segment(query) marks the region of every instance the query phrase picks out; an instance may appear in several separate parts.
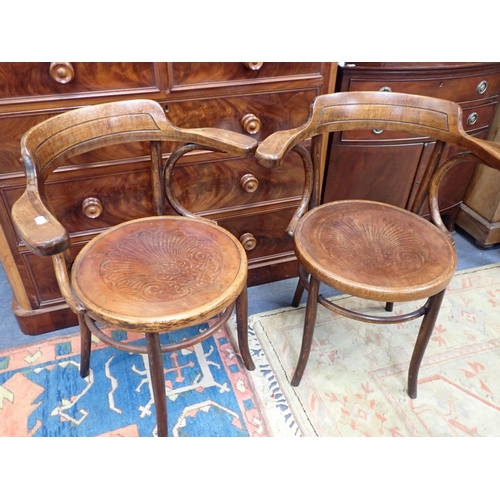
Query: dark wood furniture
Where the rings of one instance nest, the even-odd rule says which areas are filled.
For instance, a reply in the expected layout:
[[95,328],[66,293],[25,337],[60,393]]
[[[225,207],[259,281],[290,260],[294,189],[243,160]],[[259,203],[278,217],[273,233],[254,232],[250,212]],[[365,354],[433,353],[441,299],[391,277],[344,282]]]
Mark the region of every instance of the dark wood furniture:
[[[394,204],[403,208],[410,208],[422,181],[423,170],[435,143],[427,137],[400,132],[375,130],[334,132],[331,139],[332,152],[327,165],[324,187],[324,202],[333,201],[346,197],[366,199]],[[366,91],[399,92],[446,99],[459,103],[463,110],[463,125],[465,130],[476,137],[486,138],[496,110],[500,91],[500,63],[356,63],[345,63],[338,71],[337,91]],[[473,162],[461,168],[461,173],[444,179],[441,187],[440,198],[440,211],[448,226],[452,230],[465,193],[475,167]],[[452,155],[458,150],[451,145],[444,153],[443,159]],[[428,217],[429,211],[427,206],[423,211]]]
[[[160,103],[171,122],[180,127],[217,127],[243,133],[259,141],[277,130],[297,126],[305,120],[315,97],[330,90],[335,77],[336,66],[329,63],[150,63],[56,63],[0,63],[0,244],[2,263],[13,290],[13,311],[23,332],[32,335],[55,330],[77,324],[77,319],[61,296],[52,267],[42,258],[31,253],[25,244],[15,233],[10,215],[12,206],[24,191],[26,181],[20,157],[19,144],[22,136],[28,129],[46,119],[73,108],[113,101],[146,98]],[[285,168],[272,172],[258,165],[253,158],[230,157],[211,152],[196,151],[180,160],[174,172],[174,193],[188,209],[215,220],[239,239],[246,249],[249,265],[248,285],[255,285],[296,275],[297,267],[291,242],[285,234],[286,223],[300,200],[303,177],[301,162],[293,158]],[[151,176],[142,145],[108,148],[97,155],[82,155],[56,170],[47,186],[54,212],[70,232],[73,251],[77,251],[103,230],[115,224],[155,214],[150,199]]]
[[[90,106],[60,114],[30,129],[21,140],[21,153],[26,172],[27,187],[12,209],[12,220],[25,245],[35,254],[43,258],[51,257],[62,296],[79,320],[81,343],[80,373],[83,378],[89,375],[92,333],[106,343],[126,351],[143,353],[148,356],[157,420],[157,436],[166,436],[168,428],[162,353],[189,347],[207,338],[221,328],[236,305],[238,339],[242,358],[247,369],[254,370],[248,344],[247,259],[243,245],[230,233],[213,222],[180,209],[176,215],[168,215],[178,204],[169,188],[175,164],[185,153],[196,150],[215,150],[243,157],[252,155],[257,145],[255,139],[230,131],[206,128],[198,129],[182,129],[172,126],[160,105],[154,101],[141,99]],[[151,181],[150,196],[155,215],[127,221],[105,230],[81,248],[74,259],[67,229],[59,222],[50,209],[52,195],[45,188],[56,168],[67,164],[70,158],[108,148],[138,143],[149,149]],[[120,342],[104,331],[108,327],[145,333],[146,346]],[[214,323],[191,336],[175,342],[167,335],[167,344],[160,344],[160,334],[206,323],[215,318]],[[162,160],[163,152],[171,149],[177,142],[182,145],[171,154],[164,171]]]
[[[460,172],[466,163],[484,162],[500,171],[500,144],[482,140],[464,133],[462,111],[458,104],[440,99],[389,92],[343,92],[319,97],[315,102],[311,117],[304,125],[293,130],[277,132],[260,144],[256,154],[260,164],[276,169],[291,149],[297,151],[304,160],[305,170],[310,172],[304,195],[304,211],[310,208],[304,216],[298,213],[297,224],[293,219],[289,229],[294,236],[294,246],[301,268],[300,281],[292,305],[297,306],[304,288],[308,290],[302,344],[297,367],[291,382],[296,387],[300,382],[310,355],[318,303],[335,312],[357,320],[382,324],[397,323],[423,317],[408,371],[408,393],[411,398],[416,398],[418,370],[434,326],[447,285],[455,273],[456,257],[451,238],[440,217],[437,193],[442,179]],[[326,131],[349,136],[359,130],[368,133],[379,130],[388,135],[403,133],[413,137],[430,137],[428,161],[422,168],[421,182],[408,211],[397,206],[368,200],[341,200],[319,205],[319,164],[315,156],[311,161],[299,145],[305,138],[314,137],[313,153],[319,146]],[[349,311],[318,293],[321,282],[344,293],[373,301],[386,302],[386,311],[392,311],[394,302],[426,301],[424,305],[406,314],[377,315],[364,311]],[[428,193],[430,211],[434,225],[420,216]],[[450,145],[460,151],[442,163],[442,155],[448,156]],[[393,166],[392,171],[395,177],[404,164]],[[366,161],[365,169],[369,172],[370,164]]]
[[[500,172],[480,163],[475,169],[457,216],[456,224],[462,228],[474,238],[477,245],[483,248],[489,248],[500,243]],[[500,109],[498,108],[489,133],[488,139],[494,141],[500,141]]]

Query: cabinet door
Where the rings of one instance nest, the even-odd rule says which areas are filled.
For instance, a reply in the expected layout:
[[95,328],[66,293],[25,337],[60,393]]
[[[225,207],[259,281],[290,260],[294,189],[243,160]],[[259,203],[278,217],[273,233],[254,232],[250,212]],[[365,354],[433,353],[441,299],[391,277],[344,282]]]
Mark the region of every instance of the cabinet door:
[[325,177],[324,196],[323,201],[327,202],[345,199],[364,199],[389,203],[403,208],[407,206],[410,194],[414,185],[424,147],[423,143],[413,143],[397,145],[337,145],[330,150],[327,172]]

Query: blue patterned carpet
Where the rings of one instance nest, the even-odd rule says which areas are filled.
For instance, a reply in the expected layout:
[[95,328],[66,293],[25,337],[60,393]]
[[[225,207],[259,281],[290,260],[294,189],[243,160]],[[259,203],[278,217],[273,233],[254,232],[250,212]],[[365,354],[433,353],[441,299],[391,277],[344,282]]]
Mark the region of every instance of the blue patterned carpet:
[[[0,352],[0,436],[154,436],[156,432],[156,420],[146,356],[124,352],[98,343],[93,344],[90,375],[83,380],[79,374],[79,337],[75,335]],[[164,360],[169,430],[170,436],[263,436],[268,434],[246,372],[225,330],[221,330],[212,337],[192,348],[164,354]],[[144,343],[140,335],[116,330],[111,334],[120,340]],[[179,338],[190,334],[189,330],[174,332]]]

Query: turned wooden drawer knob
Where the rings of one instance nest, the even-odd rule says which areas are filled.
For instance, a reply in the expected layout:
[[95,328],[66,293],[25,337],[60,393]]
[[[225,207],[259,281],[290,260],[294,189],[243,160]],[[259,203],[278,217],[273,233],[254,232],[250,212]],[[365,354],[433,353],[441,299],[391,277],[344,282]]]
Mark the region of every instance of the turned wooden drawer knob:
[[246,174],[242,176],[240,180],[240,184],[243,190],[249,193],[256,191],[259,185],[259,182],[257,178],[252,174]]
[[255,134],[260,130],[261,126],[261,122],[258,117],[257,117],[253,114],[247,114],[242,118],[241,123],[242,126],[245,132],[249,134]]
[[244,62],[243,65],[248,69],[253,70],[255,71],[260,69],[264,63],[262,62]]
[[52,62],[49,68],[49,72],[52,79],[58,83],[65,84],[72,81],[74,77],[74,69],[72,64],[68,62]]
[[84,200],[82,204],[82,210],[85,216],[92,219],[99,217],[102,213],[103,209],[102,204],[99,199],[93,197],[89,197]]
[[248,251],[253,250],[256,246],[257,242],[255,237],[250,233],[245,233],[240,237],[240,241],[242,244],[245,250]]

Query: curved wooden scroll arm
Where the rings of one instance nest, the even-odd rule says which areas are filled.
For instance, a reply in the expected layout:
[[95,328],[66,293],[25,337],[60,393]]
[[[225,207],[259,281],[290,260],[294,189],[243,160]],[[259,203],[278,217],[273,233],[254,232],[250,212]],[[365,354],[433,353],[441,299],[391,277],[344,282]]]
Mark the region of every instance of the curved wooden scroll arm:
[[41,256],[52,256],[63,252],[69,249],[70,245],[69,234],[59,221],[54,217],[47,205],[43,200],[38,188],[37,176],[35,168],[28,154],[23,154],[23,159],[25,166],[27,177],[27,185],[25,191],[12,207],[12,219],[15,227],[19,235],[24,241],[27,247],[35,254]]

